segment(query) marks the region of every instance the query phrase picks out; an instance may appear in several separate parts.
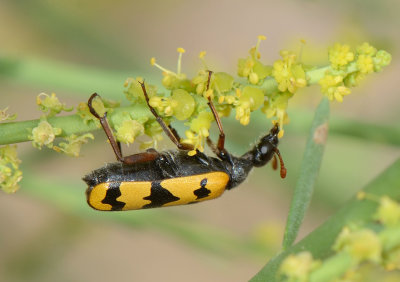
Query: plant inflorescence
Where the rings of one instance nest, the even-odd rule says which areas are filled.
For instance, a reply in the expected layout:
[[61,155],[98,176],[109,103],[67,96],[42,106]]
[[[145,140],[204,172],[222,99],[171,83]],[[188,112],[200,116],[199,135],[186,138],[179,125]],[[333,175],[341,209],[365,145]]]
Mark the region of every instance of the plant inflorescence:
[[[228,117],[233,111],[236,119],[245,126],[251,122],[251,113],[259,110],[274,123],[278,123],[281,129],[279,138],[284,134],[283,126],[289,122],[288,107],[289,101],[299,89],[318,83],[321,87],[321,92],[331,100],[342,102],[344,97],[368,74],[379,71],[390,63],[391,57],[386,51],[377,49],[365,42],[353,50],[348,45],[336,44],[329,50],[329,65],[322,67],[304,65],[295,52],[284,50],[280,52],[281,58],[270,64],[262,63],[259,47],[265,36],[259,36],[256,46],[252,47],[247,56],[238,60],[237,76],[224,72],[217,71],[206,63],[204,50],[198,55],[203,65],[191,79],[183,72],[181,64],[185,49],[177,48],[178,55],[177,70],[173,71],[159,65],[154,57],[149,62],[162,71],[162,84],[165,89],[161,90],[146,81],[146,86],[151,106],[155,108],[167,124],[176,121],[183,121],[187,127],[185,135],[181,142],[191,144],[194,148],[188,155],[196,155],[196,150],[203,151],[214,118],[207,105],[207,97],[211,98],[220,117]],[[50,95],[42,93],[37,96],[36,102],[43,114],[38,120],[30,122],[11,122],[1,123],[0,127],[3,131],[0,144],[7,145],[0,149],[0,185],[4,192],[15,192],[18,188],[18,182],[23,175],[18,166],[20,162],[16,155],[15,146],[7,144],[31,140],[34,147],[40,149],[44,146],[72,156],[78,156],[82,145],[94,138],[90,131],[100,127],[98,122],[90,113],[87,105],[84,101],[76,107],[76,115],[60,117],[56,115],[63,111],[71,112],[73,108],[61,103],[54,93]],[[139,82],[145,81],[141,76],[125,80],[125,96],[131,105],[123,107],[112,101],[95,99],[92,104],[99,114],[107,113],[115,135],[118,141],[127,144],[133,143],[138,136],[145,135],[150,139],[141,143],[142,148],[156,147],[158,142],[162,137],[162,129],[146,107],[145,99]],[[0,112],[1,121],[8,121],[16,117],[6,114],[6,109]],[[213,71],[209,89],[206,89],[209,69]],[[64,139],[54,146],[54,141],[59,137]]]

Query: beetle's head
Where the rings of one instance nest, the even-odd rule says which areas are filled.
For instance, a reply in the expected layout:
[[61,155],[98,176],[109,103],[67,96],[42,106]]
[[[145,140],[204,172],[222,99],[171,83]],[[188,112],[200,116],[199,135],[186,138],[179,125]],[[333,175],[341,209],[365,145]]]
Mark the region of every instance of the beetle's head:
[[276,156],[278,156],[280,163],[281,168],[280,171],[282,179],[286,176],[286,169],[285,167],[279,151],[277,147],[279,142],[278,135],[280,130],[278,124],[275,124],[268,134],[262,137],[259,142],[255,145],[253,149],[246,153],[243,157],[250,160],[253,164],[253,166],[258,167],[264,166],[267,163],[274,157],[273,167],[276,168],[277,166],[276,160]]

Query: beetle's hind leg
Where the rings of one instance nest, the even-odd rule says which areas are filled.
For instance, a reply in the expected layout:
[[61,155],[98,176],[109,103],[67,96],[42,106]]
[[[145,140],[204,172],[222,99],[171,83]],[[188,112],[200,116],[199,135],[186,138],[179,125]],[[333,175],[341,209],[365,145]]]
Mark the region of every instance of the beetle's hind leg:
[[145,152],[124,157],[122,155],[120,142],[116,141],[111,128],[108,122],[107,117],[107,112],[105,112],[103,116],[100,116],[93,107],[92,103],[93,99],[97,97],[101,98],[97,93],[93,93],[89,99],[87,104],[92,115],[96,117],[100,122],[103,129],[106,134],[116,156],[117,160],[126,164],[130,164],[149,161],[153,160],[159,156],[159,154],[155,149],[150,149]]
[[169,138],[178,148],[178,149],[185,150],[193,150],[193,146],[189,144],[181,143],[180,144],[180,139],[179,135],[175,129],[169,125],[167,125],[164,121],[158,114],[154,108],[150,105],[149,100],[144,81],[142,82],[139,81],[140,85],[141,85],[146,102],[150,110],[165,133]]

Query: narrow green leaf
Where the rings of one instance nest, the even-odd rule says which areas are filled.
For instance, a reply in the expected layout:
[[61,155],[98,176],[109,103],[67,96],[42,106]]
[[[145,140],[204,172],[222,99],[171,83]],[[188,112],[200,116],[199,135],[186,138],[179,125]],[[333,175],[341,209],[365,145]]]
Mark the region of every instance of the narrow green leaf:
[[329,102],[327,98],[323,98],[316,110],[310,133],[301,165],[300,174],[296,184],[292,201],[288,217],[283,242],[283,248],[285,249],[291,246],[296,239],[301,223],[303,220],[311,199],[315,182],[317,178],[322,158],[328,132],[329,106]]
[[[317,259],[323,259],[329,256],[333,253],[332,246],[336,238],[344,226],[356,223],[362,225],[370,221],[376,211],[377,203],[373,201],[364,200],[364,201],[359,200],[355,197],[345,204],[339,211],[306,237],[295,245],[287,249],[270,260],[259,273],[254,276],[251,280],[252,282],[261,281],[277,281],[279,267],[281,263],[289,254],[293,254],[302,251],[309,251]],[[398,160],[364,188],[363,191],[378,196],[386,195],[396,200],[400,200],[400,180],[399,176],[400,166],[400,158]]]

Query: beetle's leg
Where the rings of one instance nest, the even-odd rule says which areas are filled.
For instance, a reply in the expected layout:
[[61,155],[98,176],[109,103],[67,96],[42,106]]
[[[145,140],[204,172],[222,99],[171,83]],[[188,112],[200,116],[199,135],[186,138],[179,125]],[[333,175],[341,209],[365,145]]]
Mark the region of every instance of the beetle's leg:
[[100,97],[97,93],[93,93],[95,94],[92,94],[87,103],[90,111],[92,115],[96,117],[99,120],[102,127],[106,134],[111,145],[118,161],[124,162],[124,158],[122,156],[120,146],[114,137],[111,129],[108,123],[107,118],[107,112],[105,112],[103,116],[99,116],[95,109],[93,108],[92,103],[93,99],[96,97]]
[[170,126],[166,124],[163,120],[158,114],[155,109],[151,106],[149,102],[149,98],[146,90],[144,81],[142,82],[139,81],[140,85],[141,85],[146,102],[150,110],[162,128],[165,133],[169,138],[178,148],[178,149],[185,150],[193,150],[193,146],[189,144],[180,143],[180,138],[176,130],[174,129]]
[[153,150],[147,150],[147,152],[137,154],[129,156],[123,157],[121,151],[121,145],[114,137],[110,126],[107,120],[107,112],[105,112],[103,116],[99,116],[93,107],[92,102],[95,97],[101,97],[96,93],[91,95],[88,101],[88,106],[91,113],[94,116],[99,120],[106,134],[116,156],[117,160],[126,164],[130,164],[150,161],[155,159],[159,155],[157,151]]
[[181,139],[178,133],[175,128],[174,128],[170,125],[168,125],[169,130],[170,130],[177,140],[181,140]]
[[124,161],[123,162],[127,164],[131,164],[145,162],[151,161],[155,159],[159,156],[159,154],[156,150],[152,149],[149,149],[145,152],[136,154],[124,157]]
[[[222,157],[222,156],[227,154],[227,153],[224,147],[225,139],[225,135],[223,129],[222,124],[217,112],[211,99],[211,97],[208,97],[208,104],[210,108],[218,127],[220,133],[219,135],[218,142],[216,148],[217,150],[213,149],[213,147],[209,145],[213,143],[208,139],[210,138],[207,138],[207,142],[210,147],[218,156]],[[206,91],[209,90],[210,82],[212,74],[212,71],[208,71],[209,74],[206,89]]]

